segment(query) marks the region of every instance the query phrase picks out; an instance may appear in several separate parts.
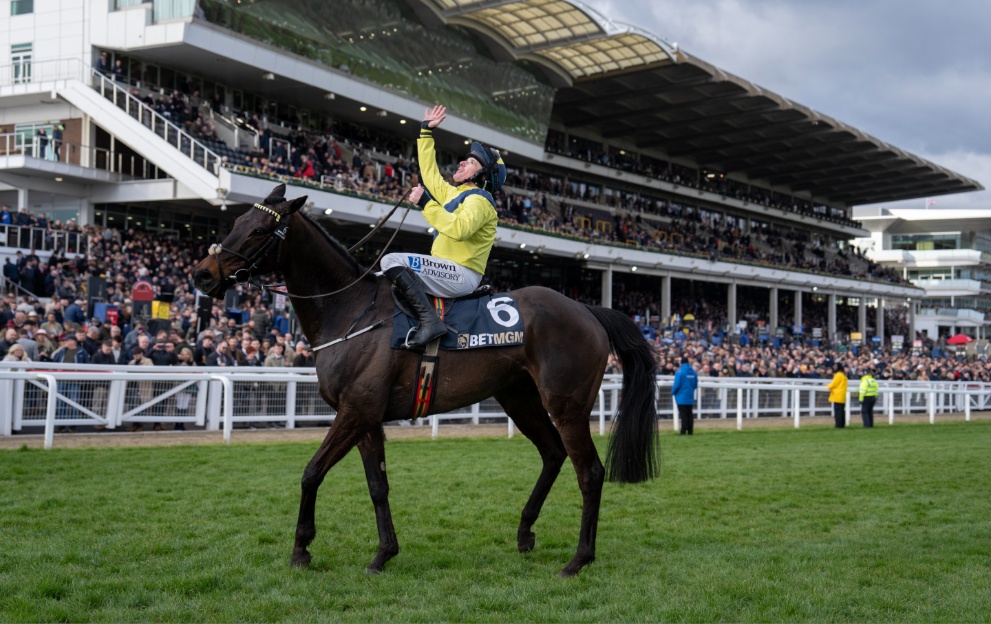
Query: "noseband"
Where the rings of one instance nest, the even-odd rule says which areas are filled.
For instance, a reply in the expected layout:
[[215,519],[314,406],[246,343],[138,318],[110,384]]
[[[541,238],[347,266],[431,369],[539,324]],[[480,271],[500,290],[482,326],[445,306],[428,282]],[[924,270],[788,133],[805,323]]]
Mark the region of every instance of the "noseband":
[[[231,249],[223,248],[221,244],[214,244],[209,247],[208,254],[216,258],[220,275],[224,277],[224,271],[221,259],[221,253],[226,252],[232,254],[248,263],[249,267],[239,269],[230,275],[221,279],[230,280],[237,284],[247,284],[258,267],[258,263],[262,261],[273,247],[277,244],[279,245],[279,254],[281,254],[281,245],[284,241],[289,228],[288,218],[286,223],[280,225],[272,232],[267,240],[249,257]],[[256,202],[252,206],[274,217],[277,223],[281,223],[282,215],[270,208]]]

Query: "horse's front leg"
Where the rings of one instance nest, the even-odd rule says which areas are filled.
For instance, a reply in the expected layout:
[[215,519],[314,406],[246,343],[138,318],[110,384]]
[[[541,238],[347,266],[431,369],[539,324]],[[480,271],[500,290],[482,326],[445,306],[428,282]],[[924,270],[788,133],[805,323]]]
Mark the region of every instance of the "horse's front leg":
[[315,518],[315,505],[317,492],[328,471],[345,456],[363,435],[367,432],[368,428],[341,416],[339,412],[334,425],[304,471],[301,481],[301,499],[294,546],[290,564],[296,567],[305,567],[310,564],[311,556],[307,548],[316,535]]
[[366,568],[367,573],[374,574],[382,572],[385,563],[399,553],[399,548],[388,499],[389,487],[386,470],[385,449],[384,445],[385,439],[383,427],[380,425],[367,434],[358,444],[362,459],[369,491],[374,507],[379,538],[379,547],[376,555]]

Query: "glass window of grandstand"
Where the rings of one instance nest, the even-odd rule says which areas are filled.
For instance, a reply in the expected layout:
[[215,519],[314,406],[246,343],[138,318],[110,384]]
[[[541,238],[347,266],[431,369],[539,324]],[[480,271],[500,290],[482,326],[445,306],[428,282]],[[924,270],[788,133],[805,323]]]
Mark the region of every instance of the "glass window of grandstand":
[[948,250],[961,248],[960,233],[948,233],[944,234],[892,235],[892,248],[899,250],[915,250],[919,251],[936,250]]
[[922,279],[937,280],[941,280],[954,279],[953,270],[951,267],[939,267],[937,268],[912,270],[908,271],[908,276],[910,280]]
[[11,15],[13,16],[33,13],[33,6],[34,0],[11,0]]
[[202,216],[192,216],[167,209],[112,204],[98,207],[95,212],[95,223],[101,226],[125,230],[130,229],[152,233],[170,238],[205,240],[218,230],[219,219]]
[[13,44],[11,47],[11,63],[13,71],[13,82],[16,84],[30,82],[31,78],[32,43],[24,43],[22,44]]
[[153,89],[160,84],[159,71],[159,67],[151,64],[144,64],[142,75],[142,82],[141,86],[147,89]]

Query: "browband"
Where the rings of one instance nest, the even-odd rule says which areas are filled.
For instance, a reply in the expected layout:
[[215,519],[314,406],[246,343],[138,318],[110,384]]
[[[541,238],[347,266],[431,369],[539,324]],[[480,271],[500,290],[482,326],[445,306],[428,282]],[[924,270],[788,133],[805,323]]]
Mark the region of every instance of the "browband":
[[258,203],[254,203],[253,207],[263,211],[269,214],[274,217],[277,222],[280,222],[281,216],[278,212],[268,207]]

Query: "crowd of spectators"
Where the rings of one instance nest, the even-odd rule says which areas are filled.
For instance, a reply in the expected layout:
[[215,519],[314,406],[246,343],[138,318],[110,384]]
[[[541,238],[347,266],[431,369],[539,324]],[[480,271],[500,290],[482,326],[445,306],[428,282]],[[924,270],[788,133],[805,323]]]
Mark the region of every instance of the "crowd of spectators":
[[[859,223],[848,218],[845,212],[789,195],[764,189],[733,180],[721,172],[690,168],[667,161],[630,153],[621,149],[574,136],[568,141],[563,133],[551,129],[548,134],[546,145],[547,151],[603,166],[700,190],[711,192],[722,196],[802,215],[823,219],[853,227],[859,227]],[[607,198],[609,205],[616,206],[615,197]]]
[[836,363],[842,363],[851,378],[858,378],[865,370],[873,370],[878,381],[958,381],[991,382],[991,360],[967,357],[933,348],[931,341],[920,353],[914,354],[910,350],[894,353],[889,348],[873,350],[839,350],[795,344],[776,348],[759,343],[746,346],[728,344],[716,345],[692,332],[670,342],[664,341],[659,346],[660,374],[673,375],[680,363],[682,357],[687,357],[700,376],[718,377],[794,378],[830,379]]
[[[804,229],[781,227],[742,227],[743,220],[697,206],[620,190],[611,190],[600,196],[601,187],[573,178],[566,183],[552,176],[511,170],[506,193],[496,197],[501,222],[602,244],[630,245],[649,250],[836,275],[895,283],[907,283],[899,273],[873,263],[855,249],[844,249],[835,241],[812,236]],[[132,88],[132,95],[221,155],[221,166],[256,175],[320,186],[394,203],[416,179],[416,161],[403,158],[413,142],[373,131],[370,127],[337,122],[332,129],[318,131],[306,128],[297,117],[270,126],[268,118],[259,112],[227,110],[218,92],[208,99],[187,83],[167,96]],[[722,173],[690,168],[574,137],[567,141],[562,133],[550,131],[546,150],[575,158],[805,216],[856,226],[842,211],[729,179]],[[233,149],[218,138],[216,124],[206,113],[211,111],[257,136],[251,149]]]

